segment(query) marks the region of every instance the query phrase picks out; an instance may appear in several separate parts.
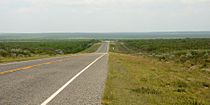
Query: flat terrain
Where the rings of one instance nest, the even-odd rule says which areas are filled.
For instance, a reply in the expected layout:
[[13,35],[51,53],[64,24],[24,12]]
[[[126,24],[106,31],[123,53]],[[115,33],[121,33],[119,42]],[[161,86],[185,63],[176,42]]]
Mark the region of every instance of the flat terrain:
[[81,52],[88,52],[90,53],[95,52],[100,45],[100,42],[96,47],[97,40],[43,40],[39,39],[41,40],[34,40],[36,41],[30,40],[10,40],[0,41],[0,63],[10,62],[17,61],[29,60],[34,59],[52,57],[69,54],[73,54]]
[[210,105],[210,71],[198,70],[200,69],[194,70],[186,70],[180,65],[168,62],[169,63],[159,61],[156,59],[148,57],[125,54],[115,53],[110,53],[109,58],[109,70],[108,77],[104,94],[103,101],[102,100],[103,105]]
[[209,39],[160,39],[156,40],[125,40],[113,42],[110,45],[109,65],[109,69],[108,78],[106,82],[106,86],[102,102],[105,105],[210,105],[210,66]]
[[[46,103],[50,105],[83,105],[87,104],[96,105],[101,104],[101,98],[104,87],[104,82],[106,78],[108,57],[107,53],[109,44],[107,43],[103,43],[96,53],[84,54],[79,54],[68,56],[43,59],[30,61],[2,64],[0,66],[0,105],[38,105],[40,104],[45,105]],[[59,92],[56,94],[54,93]]]
[[73,39],[148,39],[167,38],[210,38],[210,32],[208,31],[193,31],[191,32],[131,32],[107,33],[0,33],[0,41],[3,40],[12,40],[10,39],[17,40],[17,39],[20,40],[26,39],[24,40],[35,39]]

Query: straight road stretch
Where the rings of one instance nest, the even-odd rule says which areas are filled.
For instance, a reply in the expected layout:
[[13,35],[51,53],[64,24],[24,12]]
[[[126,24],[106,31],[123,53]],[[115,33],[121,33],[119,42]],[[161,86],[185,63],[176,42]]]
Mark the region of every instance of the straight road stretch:
[[95,53],[85,54],[77,54],[63,57],[59,57],[43,59],[12,63],[0,64],[0,105],[100,105],[107,73],[108,53],[109,46],[109,42],[104,42],[98,49]]

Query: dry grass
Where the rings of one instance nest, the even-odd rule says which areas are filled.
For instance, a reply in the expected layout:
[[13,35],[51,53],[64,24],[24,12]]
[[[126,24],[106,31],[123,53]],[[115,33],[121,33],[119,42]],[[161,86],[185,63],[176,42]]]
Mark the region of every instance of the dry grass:
[[109,74],[107,79],[106,86],[103,99],[102,104],[107,105],[210,105],[210,72],[206,70],[189,70],[182,67],[182,65],[168,62],[162,62],[155,59],[143,56],[136,56],[125,54],[115,53],[111,53],[109,59]]
[[0,58],[0,63],[5,63],[19,61],[23,61],[32,60],[45,58],[54,57],[57,55],[53,56],[45,55],[35,55],[37,56],[27,57],[10,57],[4,58]]

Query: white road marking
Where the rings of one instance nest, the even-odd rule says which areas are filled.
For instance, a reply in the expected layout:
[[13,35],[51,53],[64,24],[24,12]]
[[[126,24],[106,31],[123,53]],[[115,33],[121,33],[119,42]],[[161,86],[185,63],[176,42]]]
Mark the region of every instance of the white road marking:
[[63,90],[66,88],[64,87],[66,87],[74,80],[79,76],[91,66],[100,59],[107,54],[105,53],[103,54],[99,57],[96,59],[91,63],[87,66],[81,71],[78,73],[66,83],[54,93],[47,99],[40,105],[46,105],[53,99]]

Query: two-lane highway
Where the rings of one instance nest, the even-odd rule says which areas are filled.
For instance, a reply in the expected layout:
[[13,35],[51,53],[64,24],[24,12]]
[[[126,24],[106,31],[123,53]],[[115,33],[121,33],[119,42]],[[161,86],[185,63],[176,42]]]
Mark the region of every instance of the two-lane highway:
[[96,53],[86,54],[78,54],[70,56],[61,57],[28,61],[24,62],[11,63],[7,64],[0,64],[0,105],[52,105],[100,105],[105,81],[107,74],[108,52],[109,46],[109,42],[103,43]]

